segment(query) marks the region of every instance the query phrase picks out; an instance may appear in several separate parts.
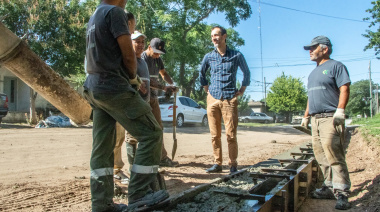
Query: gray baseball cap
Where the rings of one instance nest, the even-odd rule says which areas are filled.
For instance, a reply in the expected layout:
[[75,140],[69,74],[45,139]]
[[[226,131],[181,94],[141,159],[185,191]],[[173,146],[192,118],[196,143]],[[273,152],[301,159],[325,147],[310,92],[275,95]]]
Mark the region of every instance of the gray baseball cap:
[[318,44],[323,44],[329,47],[333,47],[332,46],[330,39],[325,36],[321,36],[323,35],[319,36],[318,36],[312,39],[311,44],[304,46],[305,51],[306,50],[310,50],[310,47],[314,46]]

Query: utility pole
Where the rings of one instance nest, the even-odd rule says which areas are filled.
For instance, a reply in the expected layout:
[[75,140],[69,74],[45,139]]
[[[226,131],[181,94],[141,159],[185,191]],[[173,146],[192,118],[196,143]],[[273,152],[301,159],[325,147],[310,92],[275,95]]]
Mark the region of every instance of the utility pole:
[[372,88],[371,73],[371,59],[369,62],[369,75],[370,91],[370,116],[372,119]]
[[375,86],[377,86],[376,91],[376,114],[380,113],[379,112],[379,99],[378,95],[379,91],[378,84]]
[[261,72],[263,85],[262,88],[262,93],[263,91],[265,96],[265,87],[266,85],[264,81],[263,66],[262,49],[262,41],[261,24],[261,11],[260,0],[258,0],[259,8],[259,25],[260,41],[260,46],[261,62]]
[[266,106],[267,108],[266,99],[266,79],[264,76],[264,99],[265,105],[264,110],[266,113]]

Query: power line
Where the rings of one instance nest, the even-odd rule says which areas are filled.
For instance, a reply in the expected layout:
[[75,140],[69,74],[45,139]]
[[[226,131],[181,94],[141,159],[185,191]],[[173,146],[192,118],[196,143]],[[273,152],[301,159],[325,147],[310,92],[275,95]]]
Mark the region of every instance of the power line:
[[[370,23],[372,22],[361,20],[359,20],[347,18],[334,16],[327,15],[311,12],[296,9],[282,6],[268,3],[262,2],[260,3],[266,5],[280,8],[295,11],[310,14],[320,16],[331,18],[343,20],[350,21],[365,23]],[[252,2],[254,2],[253,0]]]

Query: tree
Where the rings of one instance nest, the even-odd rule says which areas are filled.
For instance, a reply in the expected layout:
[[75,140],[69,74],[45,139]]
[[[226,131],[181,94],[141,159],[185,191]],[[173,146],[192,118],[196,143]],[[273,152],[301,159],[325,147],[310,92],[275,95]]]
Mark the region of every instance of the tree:
[[307,93],[303,83],[299,78],[294,78],[291,76],[286,76],[283,72],[282,75],[274,80],[267,97],[267,104],[270,108],[269,110],[277,113],[281,113],[286,114],[288,118],[291,113],[296,111],[305,110],[307,101]]
[[[4,14],[4,24],[17,35],[27,41],[31,49],[43,60],[52,67],[52,69],[64,77],[74,76],[80,74],[84,75],[83,71],[84,69],[83,64],[85,52],[85,44],[84,40],[86,32],[86,25],[92,12],[97,4],[97,0],[89,0],[82,4],[80,0],[5,0],[0,2],[0,14]],[[35,124],[37,123],[35,112],[34,103],[37,94],[31,89],[30,96],[31,106],[30,123]]]
[[[219,12],[224,14],[226,19],[231,26],[235,26],[242,20],[249,18],[252,12],[249,4],[247,0],[240,0],[234,1],[224,0],[220,1],[202,0],[198,1],[188,0],[181,1],[159,0],[150,1],[140,0],[130,0],[127,5],[127,9],[136,15],[137,21],[137,28],[146,34],[148,38],[159,37],[165,40],[167,52],[163,57],[165,64],[167,70],[177,83],[183,92],[183,95],[188,96],[200,89],[195,86],[199,74],[198,68],[204,55],[213,48],[212,44],[210,40],[211,26],[207,25],[204,21],[211,13]],[[240,38],[238,33],[232,29],[228,29],[228,46],[234,48],[244,45],[244,40]]]
[[[376,53],[374,54],[378,55],[380,52],[380,27],[378,26],[380,22],[380,1],[378,0],[376,1],[372,1],[371,3],[374,7],[365,11],[371,14],[371,16],[363,19],[366,20],[371,20],[371,22],[369,26],[369,28],[375,27],[376,31],[366,30],[367,34],[363,34],[363,36],[369,39],[369,43],[363,50],[374,49]],[[376,58],[380,59],[380,56]]]
[[[354,83],[350,86],[350,96],[349,101],[346,107],[346,114],[350,116],[361,114],[361,115],[365,114],[369,115],[370,113],[370,91],[369,80],[361,80]],[[373,105],[377,105],[375,102]],[[377,85],[375,84],[371,83],[374,85]]]

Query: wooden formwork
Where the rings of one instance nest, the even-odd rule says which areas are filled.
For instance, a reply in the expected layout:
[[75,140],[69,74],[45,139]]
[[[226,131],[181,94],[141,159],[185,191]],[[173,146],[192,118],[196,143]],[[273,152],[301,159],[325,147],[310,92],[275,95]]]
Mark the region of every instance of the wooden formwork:
[[[283,167],[278,169],[265,168],[261,168],[261,172],[250,172],[249,176],[254,180],[260,181],[248,191],[250,194],[238,194],[226,191],[222,193],[232,197],[238,197],[238,201],[250,207],[254,211],[266,212],[273,211],[279,211],[283,212],[290,211],[297,211],[309,193],[315,186],[319,173],[318,165],[313,156],[311,146],[307,144],[308,148],[300,148],[301,153],[290,153],[291,159],[278,160]],[[152,207],[146,207],[140,208],[136,211],[150,211],[154,210],[169,211],[175,211],[178,204],[193,202],[195,197],[199,194],[210,189],[213,185],[228,181],[247,172],[252,168],[257,167],[255,164],[236,173],[216,179],[210,183],[204,184],[185,191],[178,195],[170,198]]]

